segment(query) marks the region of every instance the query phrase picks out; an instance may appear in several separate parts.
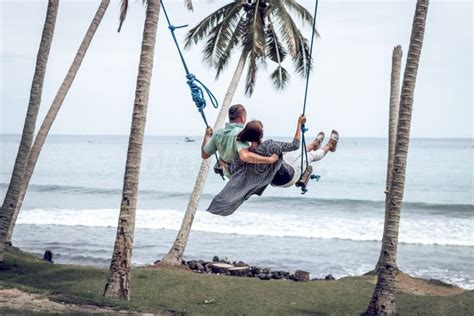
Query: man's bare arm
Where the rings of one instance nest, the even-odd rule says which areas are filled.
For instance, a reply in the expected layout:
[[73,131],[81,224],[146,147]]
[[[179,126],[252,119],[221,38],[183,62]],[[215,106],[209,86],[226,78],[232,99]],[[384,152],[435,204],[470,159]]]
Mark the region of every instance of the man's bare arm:
[[243,149],[239,150],[239,156],[240,160],[247,163],[256,164],[272,164],[279,160],[279,156],[276,154],[274,154],[270,157],[261,156],[252,152],[247,149]]
[[201,146],[201,155],[202,159],[207,159],[211,157],[213,155],[210,155],[206,152],[205,152],[204,148],[208,143],[212,136],[213,132],[212,128],[208,127],[210,128],[207,128],[204,136],[202,145]]

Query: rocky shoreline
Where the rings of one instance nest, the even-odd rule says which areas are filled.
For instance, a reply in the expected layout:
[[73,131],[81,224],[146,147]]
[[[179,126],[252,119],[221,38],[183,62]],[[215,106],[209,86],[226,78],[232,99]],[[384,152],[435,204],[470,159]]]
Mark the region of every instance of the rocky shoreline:
[[[310,273],[302,270],[297,270],[293,273],[286,271],[279,270],[273,271],[271,269],[253,266],[241,261],[236,262],[232,262],[225,260],[221,260],[218,256],[214,256],[213,261],[197,260],[183,261],[183,264],[190,270],[196,273],[202,273],[240,277],[257,278],[261,280],[290,280],[298,282],[315,281],[333,281],[336,279],[330,274],[329,274],[323,278],[310,278]],[[155,263],[158,264],[159,260]]]

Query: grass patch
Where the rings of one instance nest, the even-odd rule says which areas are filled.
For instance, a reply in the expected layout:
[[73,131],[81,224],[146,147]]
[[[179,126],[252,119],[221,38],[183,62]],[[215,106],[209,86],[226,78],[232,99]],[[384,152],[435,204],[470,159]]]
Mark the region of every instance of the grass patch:
[[[370,283],[368,276],[343,278],[336,281],[316,281],[300,283],[289,281],[261,281],[257,279],[230,277],[195,273],[173,269],[141,268],[132,269],[131,300],[126,302],[104,298],[102,294],[107,275],[107,270],[90,267],[68,265],[50,264],[14,248],[8,248],[5,262],[0,269],[0,287],[16,287],[22,290],[46,295],[57,301],[78,304],[91,304],[99,306],[148,312],[173,311],[195,315],[358,315],[364,312],[372,293],[374,285]],[[446,297],[412,295],[401,293],[397,294],[397,311],[402,315],[473,315],[474,307],[474,291],[467,291],[459,295]]]

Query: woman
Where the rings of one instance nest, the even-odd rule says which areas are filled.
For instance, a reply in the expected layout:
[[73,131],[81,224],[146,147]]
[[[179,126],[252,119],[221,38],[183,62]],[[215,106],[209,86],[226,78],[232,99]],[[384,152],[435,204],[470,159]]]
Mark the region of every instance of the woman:
[[[211,204],[207,210],[214,214],[225,216],[232,214],[239,206],[253,194],[261,195],[269,184],[281,187],[288,187],[296,183],[300,177],[301,152],[298,150],[301,137],[301,127],[306,121],[305,116],[300,116],[298,121],[294,138],[292,142],[282,142],[271,140],[262,141],[264,133],[262,123],[256,120],[249,122],[236,138],[240,141],[252,143],[249,150],[254,152],[262,156],[269,156],[276,154],[283,158],[271,165],[258,165],[245,163],[239,160],[232,164],[229,170],[232,174],[232,178],[228,182],[221,192],[212,200]],[[307,147],[309,163],[322,159],[328,151],[335,152],[339,136],[337,132],[333,130],[330,141],[322,149],[320,146],[324,138],[324,133],[319,133],[317,138]]]

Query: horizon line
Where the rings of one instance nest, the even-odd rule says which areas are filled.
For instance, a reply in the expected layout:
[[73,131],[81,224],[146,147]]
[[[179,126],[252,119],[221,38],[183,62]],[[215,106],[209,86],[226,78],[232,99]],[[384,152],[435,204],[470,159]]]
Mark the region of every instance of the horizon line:
[[[86,136],[95,137],[126,137],[130,135],[124,134],[51,134],[47,136],[79,136],[88,137]],[[474,140],[474,137],[440,137],[424,136],[419,137],[409,137],[412,139],[442,140]],[[202,135],[178,134],[146,134],[143,136],[148,137],[185,137],[189,136],[202,138]],[[349,136],[343,138],[350,139],[358,138],[371,139],[388,139],[387,135],[384,137],[378,136]],[[15,133],[0,133],[0,136],[21,136],[21,134]],[[275,135],[267,135],[271,138],[275,137],[284,138],[291,138],[291,136]]]

